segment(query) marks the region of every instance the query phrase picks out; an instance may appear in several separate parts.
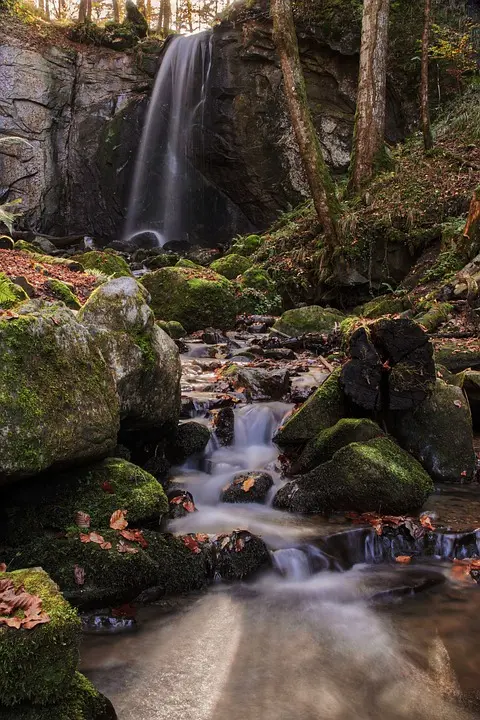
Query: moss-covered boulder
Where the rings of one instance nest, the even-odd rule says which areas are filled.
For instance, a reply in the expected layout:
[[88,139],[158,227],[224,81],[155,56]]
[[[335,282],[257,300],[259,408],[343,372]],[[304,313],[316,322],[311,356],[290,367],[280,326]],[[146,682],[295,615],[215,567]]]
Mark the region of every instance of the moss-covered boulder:
[[[0,624],[0,704],[11,706],[27,701],[40,705],[57,701],[65,695],[72,683],[79,658],[78,648],[81,630],[80,621],[76,612],[64,599],[54,583],[42,569],[34,569],[0,574],[0,580],[10,580],[18,590],[22,585],[26,592],[41,599],[41,611],[47,614],[50,620],[30,630],[22,628],[18,629]],[[15,709],[10,709],[9,718],[17,717]]]
[[187,258],[180,258],[175,265],[177,267],[181,267],[197,269],[202,266]]
[[332,332],[345,318],[344,314],[337,310],[329,308],[323,308],[319,306],[309,306],[286,311],[273,326],[273,330],[292,337],[300,336],[306,333],[321,333],[328,334]]
[[363,512],[373,511],[398,515],[414,511],[422,506],[434,488],[432,480],[419,463],[410,455],[388,438],[382,437],[363,443],[356,442],[342,448],[335,453],[330,461],[320,465],[310,472],[294,479],[279,490],[274,499],[274,506],[279,509],[302,513],[348,510]]
[[437,365],[444,365],[451,373],[458,373],[467,369],[480,370],[480,343],[466,343],[451,341],[444,341],[440,342],[435,342],[435,361]]
[[71,259],[76,261],[86,270],[95,270],[109,277],[116,277],[131,276],[132,274],[128,265],[124,258],[113,251],[108,251],[104,252],[93,250],[80,255],[75,256]]
[[399,314],[412,308],[412,303],[407,295],[399,295],[387,294],[375,298],[360,307],[355,309],[355,313],[362,318],[372,319],[376,319],[386,315],[394,315]]
[[99,463],[62,474],[44,478],[40,485],[35,478],[5,491],[0,516],[0,536],[8,545],[17,546],[29,541],[35,536],[50,531],[65,531],[75,524],[76,515],[80,511],[90,516],[91,527],[97,530],[108,529],[111,515],[118,509],[126,510],[128,523],[134,527],[143,522],[154,522],[159,523],[161,516],[168,513],[168,502],[161,485],[147,472],[125,460],[117,458],[108,458]]
[[242,288],[251,288],[272,295],[276,294],[277,290],[276,285],[274,281],[263,266],[253,265],[251,267],[245,270],[239,278],[239,282]]
[[237,308],[234,287],[226,278],[208,269],[199,269],[176,267],[161,269],[155,272],[146,274],[141,280],[151,295],[151,305],[157,318],[163,320],[174,320],[180,322],[189,332],[211,326],[226,329],[233,327]]
[[166,454],[170,462],[177,465],[185,462],[190,457],[202,453],[205,449],[211,437],[211,432],[208,427],[203,424],[193,421],[189,421],[179,425],[174,439],[167,449]]
[[14,709],[0,706],[0,720],[117,720],[117,715],[110,701],[95,689],[91,682],[77,671],[70,685],[57,702],[41,705],[36,705],[26,702],[16,705]]
[[57,300],[61,301],[68,307],[74,310],[80,309],[81,303],[73,291],[72,286],[55,278],[50,278],[47,283],[47,286]]
[[[206,582],[207,571],[204,557],[192,552],[180,539],[148,530],[143,531],[143,545],[125,539],[113,530],[102,530],[101,536],[107,544],[105,548],[95,542],[82,542],[79,529],[73,529],[62,538],[57,535],[40,537],[23,546],[19,553],[12,552],[9,566],[14,567],[20,564],[41,565],[58,584],[63,594],[73,605],[84,608],[113,606],[132,600],[147,588],[160,588],[162,594],[186,591],[202,587]],[[82,568],[82,583],[78,584],[78,573],[75,568]]]
[[17,240],[14,244],[14,248],[15,250],[19,250],[27,252],[36,253],[38,252],[37,248],[31,243],[27,241],[20,239],[22,240]]
[[184,327],[179,322],[173,321],[165,321],[159,320],[155,323],[174,340],[179,339],[185,337],[187,333]]
[[269,491],[273,486],[273,479],[268,473],[262,472],[253,472],[249,473],[241,473],[235,476],[230,484],[222,490],[221,501],[227,503],[265,503]]
[[252,266],[253,261],[248,258],[238,254],[233,253],[214,261],[210,266],[213,271],[231,280],[236,278]]
[[167,425],[174,428],[178,421],[180,406],[180,381],[181,369],[178,348],[171,338],[155,323],[154,315],[148,304],[149,294],[134,278],[120,277],[102,285],[92,294],[79,313],[78,318],[87,327],[98,343],[115,376],[117,391],[120,399],[122,420],[128,424],[161,427]]
[[458,384],[463,390],[467,397],[471,410],[473,425],[476,430],[480,427],[480,372],[478,371],[468,370],[454,377],[457,383],[452,382],[445,378],[445,381],[451,384]]
[[260,247],[262,243],[262,239],[260,236],[253,234],[254,235],[245,236],[237,238],[230,248],[228,253],[237,254],[245,257],[249,257],[255,253]]
[[24,477],[36,474],[50,467],[90,461],[106,455],[115,446],[119,423],[119,405],[114,378],[100,351],[98,344],[84,326],[78,322],[73,312],[62,305],[30,301],[17,308],[18,318],[0,320],[0,412],[2,441],[0,445],[0,479]]
[[310,471],[319,465],[330,460],[339,449],[353,442],[365,442],[385,434],[378,425],[371,420],[362,418],[357,419],[345,418],[337,422],[333,427],[320,431],[318,435],[309,441],[298,459],[292,468],[292,474],[302,474]]
[[255,575],[262,570],[267,569],[271,564],[271,556],[265,543],[260,537],[253,535],[248,531],[242,530],[236,530],[228,535],[220,535],[215,542],[216,550],[215,572],[224,580],[228,582],[245,579]]
[[472,421],[468,401],[460,388],[437,380],[433,394],[411,411],[390,413],[387,421],[389,430],[395,437],[402,447],[418,459],[433,478],[439,482],[471,482],[475,467],[475,456],[473,445]]
[[26,292],[18,285],[10,281],[4,273],[0,273],[0,310],[7,310],[28,299]]
[[331,374],[320,387],[300,408],[294,415],[290,417],[278,431],[274,438],[274,442],[281,447],[289,445],[300,445],[315,437],[320,432],[329,428],[334,425],[345,416],[345,399],[340,384],[340,368]]

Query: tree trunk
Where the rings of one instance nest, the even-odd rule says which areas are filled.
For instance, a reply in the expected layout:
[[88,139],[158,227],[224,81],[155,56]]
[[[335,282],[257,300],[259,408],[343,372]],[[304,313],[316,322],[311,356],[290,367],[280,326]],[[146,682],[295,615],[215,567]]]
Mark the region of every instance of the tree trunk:
[[390,0],[364,0],[359,76],[353,146],[348,189],[350,193],[360,191],[361,187],[374,175],[375,165],[383,149],[384,143],[386,108],[386,81],[387,71],[388,25]]
[[78,21],[79,23],[83,23],[86,21],[87,11],[87,0],[80,0],[79,6]]
[[314,204],[319,220],[322,225],[328,245],[332,248],[338,241],[337,219],[340,209],[330,174],[323,157],[319,141],[310,114],[303,71],[301,65],[298,45],[291,4],[291,0],[271,0],[271,11],[273,19],[273,37],[280,58],[284,82],[284,89],[292,123]]
[[432,149],[433,145],[433,138],[431,130],[429,103],[429,46],[431,15],[431,0],[425,0],[424,19],[424,26],[422,40],[421,73],[421,109],[422,127],[424,142],[424,147],[426,151]]
[[468,216],[462,239],[460,241],[457,249],[466,259],[470,259],[475,256],[480,252],[480,185],[474,192],[471,202]]
[[50,5],[49,0],[45,0],[45,16],[48,21],[50,21]]
[[112,0],[112,4],[113,18],[114,22],[120,23],[120,13],[119,0]]
[[166,35],[169,33],[171,24],[171,5],[170,0],[160,0],[159,14],[158,21],[157,29],[159,33]]
[[145,18],[146,15],[145,0],[137,0],[137,5],[138,9],[142,14]]

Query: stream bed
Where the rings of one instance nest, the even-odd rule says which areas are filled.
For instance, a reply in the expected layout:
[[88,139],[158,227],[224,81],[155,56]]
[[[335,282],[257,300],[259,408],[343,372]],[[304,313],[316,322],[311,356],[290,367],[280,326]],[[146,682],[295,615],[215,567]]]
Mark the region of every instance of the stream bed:
[[[451,574],[451,558],[465,556],[467,546],[480,544],[476,534],[452,532],[439,535],[437,557],[407,565],[394,564],[371,528],[354,527],[343,518],[300,517],[276,511],[269,506],[275,487],[282,484],[277,449],[270,439],[292,406],[283,402],[264,402],[236,407],[234,444],[224,448],[213,436],[203,456],[192,460],[175,473],[174,484],[192,493],[198,511],[169,523],[172,533],[219,533],[241,528],[262,536],[272,553],[272,569],[249,582],[235,585],[216,583],[203,593],[165,599],[139,609],[135,629],[128,633],[85,636],[82,651],[82,671],[112,700],[120,720],[382,720],[413,719],[458,720],[480,717],[478,670],[480,663],[480,587],[459,582]],[[428,503],[444,524],[457,531],[480,526],[480,497],[471,490],[447,488]],[[267,470],[275,483],[265,505],[219,503],[219,493],[237,472]],[[184,392],[198,420],[207,415],[213,394],[203,386],[214,378],[207,361],[195,381],[191,374],[191,357],[202,357],[207,348],[194,345],[184,359]]]

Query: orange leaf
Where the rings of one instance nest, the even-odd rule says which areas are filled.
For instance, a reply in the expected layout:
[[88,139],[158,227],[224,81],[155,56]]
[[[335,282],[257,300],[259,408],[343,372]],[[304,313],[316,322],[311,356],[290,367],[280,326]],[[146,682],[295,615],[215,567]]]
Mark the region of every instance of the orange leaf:
[[142,531],[138,530],[121,530],[120,535],[126,539],[133,542],[137,542],[144,548],[148,547],[148,543],[144,537]]
[[422,514],[419,519],[422,526],[428,530],[433,531],[435,530],[435,527],[433,526],[431,518],[427,515],[426,514]]
[[104,537],[95,532],[91,532],[89,536],[91,542],[101,545],[105,543]]
[[90,526],[91,520],[90,516],[86,513],[82,511],[77,511],[75,514],[75,523],[78,527],[85,528],[89,528]]
[[400,564],[408,564],[411,562],[412,558],[411,556],[404,555],[400,555],[395,558],[395,561]]
[[188,548],[193,552],[198,555],[201,551],[201,548],[200,548],[198,543],[192,536],[188,535],[184,536],[182,536],[182,540],[186,546]]
[[110,528],[117,530],[123,530],[129,525],[125,518],[127,511],[123,510],[116,510],[112,515],[110,519]]
[[117,545],[117,552],[122,553],[135,554],[139,552],[139,549],[127,544],[122,539]]
[[80,533],[80,541],[83,543],[87,543],[91,542],[90,538],[90,534],[84,534]]
[[100,547],[104,550],[110,550],[112,547],[112,543],[107,541],[102,543],[101,543]]
[[244,492],[248,492],[255,484],[255,479],[253,478],[249,478],[242,483],[242,488]]

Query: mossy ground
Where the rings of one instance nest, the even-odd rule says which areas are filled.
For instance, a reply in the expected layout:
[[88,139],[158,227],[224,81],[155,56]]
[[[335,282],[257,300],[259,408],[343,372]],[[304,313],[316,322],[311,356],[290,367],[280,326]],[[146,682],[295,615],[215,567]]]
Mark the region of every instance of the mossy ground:
[[[19,570],[19,572],[0,573],[0,578],[7,578],[13,581],[18,588],[22,584],[28,593],[42,597],[42,610],[49,615],[50,621],[38,626],[32,630],[16,629],[0,626],[0,685],[1,705],[13,705],[27,700],[37,704],[44,704],[59,700],[67,693],[72,682],[79,658],[78,647],[81,629],[80,621],[76,612],[64,599],[55,585],[45,572],[38,570]],[[14,711],[10,710],[9,718],[14,718]]]

